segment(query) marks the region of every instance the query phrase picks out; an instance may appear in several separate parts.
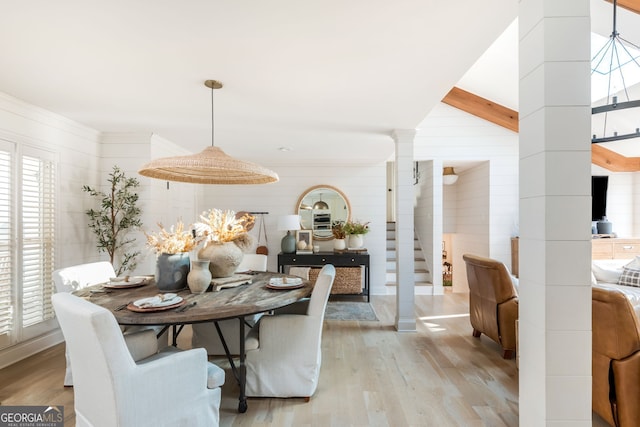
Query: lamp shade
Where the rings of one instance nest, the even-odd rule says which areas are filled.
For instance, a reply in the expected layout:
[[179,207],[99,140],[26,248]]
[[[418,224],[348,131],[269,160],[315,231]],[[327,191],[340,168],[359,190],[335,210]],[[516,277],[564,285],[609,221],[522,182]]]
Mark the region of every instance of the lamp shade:
[[457,180],[459,176],[455,174],[454,169],[453,167],[444,167],[443,172],[443,183],[446,185],[450,185],[454,184]]
[[293,230],[301,230],[300,223],[300,215],[286,215],[278,218],[278,230],[288,231]]
[[161,158],[152,161],[144,166],[138,171],[140,175],[153,178],[172,181],[207,184],[264,184],[278,181],[278,176],[275,172],[251,162],[237,160],[229,156],[217,147],[208,147],[200,153],[192,155]]

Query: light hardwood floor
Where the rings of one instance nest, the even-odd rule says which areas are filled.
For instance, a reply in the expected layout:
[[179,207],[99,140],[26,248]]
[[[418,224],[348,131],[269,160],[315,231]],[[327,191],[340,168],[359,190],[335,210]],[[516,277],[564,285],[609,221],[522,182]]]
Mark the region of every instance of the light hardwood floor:
[[[502,360],[499,346],[483,336],[479,341],[471,336],[466,294],[447,294],[443,296],[416,296],[418,322],[418,333],[398,333],[394,330],[395,296],[373,296],[371,300],[380,321],[326,321],[323,338],[323,363],[317,391],[307,404],[301,399],[284,399],[250,398],[246,414],[236,413],[238,388],[225,362],[219,358],[212,360],[227,370],[227,381],[224,387],[220,413],[220,426],[518,426],[518,375],[514,360]],[[65,426],[74,426],[73,390],[62,386],[64,371],[64,347],[59,345],[0,371],[0,402],[5,405],[65,405]],[[179,347],[188,347],[189,333],[179,339]],[[606,425],[594,418],[594,426]]]

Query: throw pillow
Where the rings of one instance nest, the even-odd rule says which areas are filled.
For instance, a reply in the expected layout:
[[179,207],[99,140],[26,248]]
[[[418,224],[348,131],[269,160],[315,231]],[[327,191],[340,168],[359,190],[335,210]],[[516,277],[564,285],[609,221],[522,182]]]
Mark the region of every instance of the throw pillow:
[[623,270],[621,266],[617,268],[607,265],[603,267],[600,263],[594,261],[592,264],[592,271],[596,278],[598,282],[613,283],[613,284],[618,283],[621,274]]
[[640,257],[638,256],[636,256],[633,260],[628,263],[624,265],[624,267],[640,269]]
[[640,268],[631,268],[625,266],[618,282],[619,285],[638,287],[640,287]]

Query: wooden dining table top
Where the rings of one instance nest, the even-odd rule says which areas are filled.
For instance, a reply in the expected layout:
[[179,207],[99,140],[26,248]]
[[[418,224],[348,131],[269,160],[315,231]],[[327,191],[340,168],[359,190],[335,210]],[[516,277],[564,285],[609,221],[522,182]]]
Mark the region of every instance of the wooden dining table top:
[[119,324],[124,325],[166,325],[189,324],[214,321],[245,316],[277,309],[291,304],[309,296],[312,290],[312,283],[307,280],[303,280],[302,287],[294,289],[271,289],[266,286],[273,277],[283,277],[288,275],[271,272],[256,272],[251,275],[252,279],[250,284],[244,284],[236,287],[196,294],[191,293],[189,288],[174,292],[185,300],[186,304],[197,303],[184,311],[179,311],[180,307],[159,311],[135,312],[125,308],[116,311],[118,307],[146,297],[152,297],[160,293],[152,279],[144,286],[120,289],[104,288],[99,284],[84,288],[73,293],[107,309],[113,313]]

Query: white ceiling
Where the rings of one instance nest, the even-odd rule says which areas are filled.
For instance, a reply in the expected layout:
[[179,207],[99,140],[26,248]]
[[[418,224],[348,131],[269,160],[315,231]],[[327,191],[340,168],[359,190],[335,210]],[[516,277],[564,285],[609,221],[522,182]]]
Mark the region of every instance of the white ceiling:
[[[517,29],[511,25],[518,13],[516,0],[405,1],[369,0],[309,2],[282,0],[269,2],[204,0],[181,2],[165,0],[60,0],[0,1],[0,91],[105,132],[152,132],[196,152],[211,144],[211,93],[203,84],[206,79],[220,79],[225,88],[215,91],[215,143],[229,154],[245,159],[272,163],[305,161],[354,163],[386,160],[393,153],[392,129],[414,129],[454,84],[517,110]],[[601,0],[592,0],[594,30],[609,34],[611,6]],[[482,60],[475,63],[504,31],[504,35]],[[619,29],[624,28],[627,13],[619,17]],[[286,153],[278,150],[280,146],[292,149]],[[595,14],[604,15],[602,24]]]

